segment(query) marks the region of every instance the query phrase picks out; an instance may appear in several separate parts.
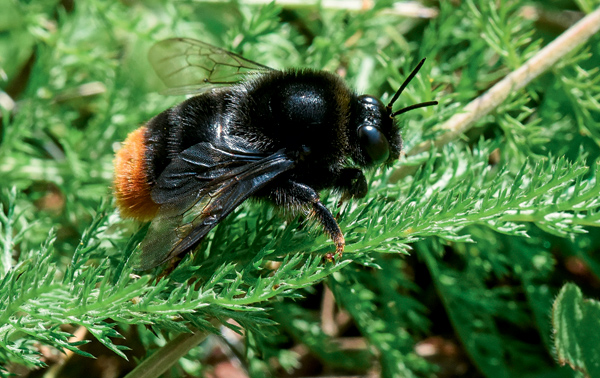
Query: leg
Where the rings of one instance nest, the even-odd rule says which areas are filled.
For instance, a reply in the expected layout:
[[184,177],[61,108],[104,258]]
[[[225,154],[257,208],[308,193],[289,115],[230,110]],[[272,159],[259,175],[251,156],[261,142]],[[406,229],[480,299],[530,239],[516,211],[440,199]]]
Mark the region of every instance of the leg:
[[332,239],[336,246],[336,250],[335,255],[329,252],[326,256],[327,260],[332,261],[334,256],[339,257],[342,255],[345,244],[345,240],[341,230],[335,219],[331,213],[321,202],[319,198],[319,194],[313,189],[307,185],[291,181],[287,181],[284,185],[278,187],[271,192],[271,196],[278,205],[290,205],[302,207],[311,206],[310,211],[316,218],[323,227],[325,231]]
[[325,257],[328,261],[332,261],[336,257],[341,257],[345,246],[345,240],[342,232],[337,222],[329,210],[317,199],[317,201],[313,203],[313,207],[312,211],[323,226],[326,232],[332,239],[336,246],[336,251],[335,255],[332,253],[327,253]]

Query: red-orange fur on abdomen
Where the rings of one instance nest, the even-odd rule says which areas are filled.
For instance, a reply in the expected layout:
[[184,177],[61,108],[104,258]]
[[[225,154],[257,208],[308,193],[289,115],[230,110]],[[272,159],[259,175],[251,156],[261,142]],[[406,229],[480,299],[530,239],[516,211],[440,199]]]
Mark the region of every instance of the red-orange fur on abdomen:
[[147,165],[145,157],[146,149],[145,141],[146,135],[146,127],[141,127],[128,135],[127,139],[123,143],[122,148],[117,152],[115,160],[115,177],[114,182],[117,205],[120,210],[122,216],[129,217],[144,221],[151,220],[157,213],[159,206],[151,200],[151,189],[148,182]]

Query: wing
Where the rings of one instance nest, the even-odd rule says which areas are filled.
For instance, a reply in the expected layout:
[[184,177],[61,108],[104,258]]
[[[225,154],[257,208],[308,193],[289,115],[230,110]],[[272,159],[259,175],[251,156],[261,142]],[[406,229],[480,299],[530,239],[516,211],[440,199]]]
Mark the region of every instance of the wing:
[[190,251],[225,217],[248,198],[275,178],[293,167],[294,162],[286,157],[282,150],[270,155],[225,146],[216,146],[210,143],[200,143],[186,150],[170,163],[160,177],[152,193],[153,199],[161,205],[158,214],[151,224],[146,237],[141,245],[141,251],[136,257],[135,266],[141,270],[150,269],[180,254]]
[[244,58],[239,55],[203,42],[188,38],[174,38],[159,42],[152,47],[149,52],[149,60],[155,71],[168,88],[170,93],[191,93],[201,91],[217,85],[228,85],[239,82],[245,75],[251,72],[271,71],[271,68]]

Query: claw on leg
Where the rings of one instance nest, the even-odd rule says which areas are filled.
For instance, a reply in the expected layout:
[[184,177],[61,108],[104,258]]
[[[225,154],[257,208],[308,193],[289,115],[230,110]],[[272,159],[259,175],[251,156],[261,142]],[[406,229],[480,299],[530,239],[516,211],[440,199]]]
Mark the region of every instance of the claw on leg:
[[325,255],[325,259],[329,262],[334,262],[336,258],[337,259],[341,258],[344,250],[345,244],[345,240],[343,235],[341,232],[337,235],[333,236],[333,240],[336,246],[336,250],[334,254],[330,252]]
[[339,237],[334,239],[335,244],[336,246],[336,250],[335,257],[339,259],[342,255],[344,250],[345,244],[345,240],[343,234],[340,233]]

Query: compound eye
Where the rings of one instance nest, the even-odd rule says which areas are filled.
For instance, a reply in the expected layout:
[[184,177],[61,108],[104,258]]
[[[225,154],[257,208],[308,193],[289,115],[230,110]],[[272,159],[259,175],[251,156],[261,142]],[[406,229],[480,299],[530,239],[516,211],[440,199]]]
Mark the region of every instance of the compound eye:
[[389,144],[386,138],[377,127],[366,125],[359,127],[358,132],[359,139],[362,146],[367,153],[374,165],[380,165],[388,159],[390,151],[389,148]]

